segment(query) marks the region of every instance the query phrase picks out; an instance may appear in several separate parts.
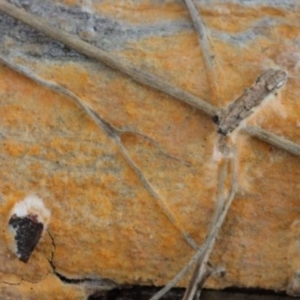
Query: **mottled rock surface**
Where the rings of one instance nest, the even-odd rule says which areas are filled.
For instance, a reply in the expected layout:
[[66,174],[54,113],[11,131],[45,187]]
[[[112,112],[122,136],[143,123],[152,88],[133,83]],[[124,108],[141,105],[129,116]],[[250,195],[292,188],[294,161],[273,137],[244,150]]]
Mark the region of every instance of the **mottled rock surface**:
[[[205,236],[217,196],[217,182],[219,163],[213,156],[217,135],[215,126],[209,117],[193,108],[162,93],[138,84],[126,76],[86,57],[2,13],[0,19],[0,54],[12,63],[21,67],[28,73],[67,88],[111,125],[123,131],[120,136],[123,147],[159,196],[159,200],[154,198],[122,154],[120,146],[104,131],[71,99],[47,88],[4,66],[0,66],[0,197],[0,299],[85,299],[106,278],[121,284],[165,285],[196,252],[184,240],[181,231],[187,232],[200,245]],[[256,125],[300,144],[299,115],[300,5],[295,1],[249,1],[227,0],[195,1],[208,31],[214,61],[215,89],[211,91],[196,34],[184,5],[180,0],[143,1],[13,0],[9,2],[47,20],[59,30],[67,31],[110,53],[156,75],[220,108],[237,98],[267,68],[279,68],[288,72],[289,78],[284,88],[251,117],[247,124]],[[218,289],[232,286],[278,290],[284,291],[300,267],[300,197],[300,158],[240,132],[236,138],[238,166],[238,191],[212,255],[212,263],[226,267],[227,272],[225,278],[208,280],[207,287]],[[11,208],[29,194],[38,194],[51,212],[49,225],[26,265],[11,252],[12,239],[7,229]],[[177,219],[173,223],[167,218],[163,206]],[[189,281],[187,276],[179,285],[184,286]],[[63,279],[72,280],[67,284]]]

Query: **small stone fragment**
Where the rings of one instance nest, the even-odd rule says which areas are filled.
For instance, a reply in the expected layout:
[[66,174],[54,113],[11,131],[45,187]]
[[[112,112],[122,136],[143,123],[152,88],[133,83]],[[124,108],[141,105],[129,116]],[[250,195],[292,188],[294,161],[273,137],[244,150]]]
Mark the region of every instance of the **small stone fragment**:
[[43,224],[37,221],[37,216],[31,215],[23,217],[19,217],[14,214],[9,221],[9,225],[15,230],[15,240],[19,259],[24,262],[27,263],[29,259],[31,254],[36,246],[41,237],[44,226]]
[[23,201],[19,202],[15,205],[13,209],[11,218],[9,220],[9,226],[14,236],[15,244],[15,253],[22,262],[27,263],[31,255],[38,243],[41,237],[50,216],[50,212],[45,207],[41,199],[33,195],[26,197]]

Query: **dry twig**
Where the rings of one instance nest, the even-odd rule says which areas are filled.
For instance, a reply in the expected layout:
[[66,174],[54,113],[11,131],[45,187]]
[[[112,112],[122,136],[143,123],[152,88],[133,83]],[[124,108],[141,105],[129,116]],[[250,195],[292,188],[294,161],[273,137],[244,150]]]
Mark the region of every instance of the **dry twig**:
[[[223,224],[237,189],[235,176],[235,171],[234,171],[232,179],[232,184],[230,192],[227,200],[224,205],[223,209],[220,213],[215,223],[211,228],[210,232],[208,233],[206,238],[203,244],[192,258],[174,278],[163,288],[160,291],[150,298],[150,300],[158,300],[177,284],[189,270],[192,266],[194,264],[200,260],[210,248],[214,243],[218,235],[219,231]],[[236,170],[236,158],[233,162],[234,166],[233,171]]]
[[240,97],[225,108],[220,111],[213,119],[218,126],[218,132],[224,136],[231,132],[240,126],[241,122],[251,115],[254,111],[254,108],[258,107],[268,96],[274,93],[285,84],[287,78],[287,74],[285,71],[273,69],[270,69],[265,72],[259,76],[255,83],[250,88],[246,89]]
[[128,62],[121,60],[114,56],[82,40],[75,36],[54,28],[44,19],[26,12],[8,3],[4,0],[0,0],[0,11],[1,11],[41,32],[55,40],[59,41],[73,49],[85,55],[90,58],[97,60],[112,68],[121,72],[131,77],[134,81],[157,90],[173,97],[204,112],[209,115],[213,116],[217,111],[215,107],[201,99],[175,86],[174,86],[155,75],[137,68]]
[[300,145],[297,144],[284,138],[274,134],[259,127],[253,126],[247,126],[246,125],[245,130],[249,135],[269,144],[270,144],[278,148],[286,151],[294,155],[299,156],[300,156]]
[[[134,162],[123,145],[121,141],[121,134],[127,132],[134,133],[133,131],[121,130],[115,127],[105,120],[96,112],[76,95],[72,92],[66,88],[59,85],[53,82],[50,82],[41,78],[29,71],[25,68],[15,64],[8,60],[0,54],[0,62],[5,65],[21,74],[46,87],[59,93],[67,96],[76,102],[91,118],[117,145],[122,155],[139,178],[145,187],[148,191],[156,200],[159,206],[168,218],[173,225],[177,228],[186,242],[194,249],[198,249],[198,245],[186,231],[185,231],[180,223],[167,206],[165,202],[161,198],[140,169]],[[139,134],[147,138],[151,141],[152,139],[146,136]],[[170,157],[174,159],[171,155]]]
[[[50,26],[45,20],[21,10],[3,0],[0,0],[0,10],[53,38],[89,57],[98,60],[110,67],[128,75],[137,82],[165,93],[206,113],[211,116],[217,113],[218,109],[210,104],[171,84],[150,73],[138,69],[129,63],[118,59],[102,50],[87,43],[74,36],[58,30]],[[198,290],[201,289],[206,279],[212,274],[207,267],[208,259],[218,234],[230,207],[236,191],[236,156],[234,154],[232,164],[233,164],[231,184],[231,190],[226,200],[219,205],[213,218],[213,222],[209,230],[206,238],[202,246],[198,250],[194,256],[180,272],[176,275],[172,281],[168,284],[158,293],[151,298],[151,300],[157,300],[176,284],[186,273],[195,262],[197,265],[190,286],[186,291],[185,300],[193,300]],[[123,156],[143,183],[146,188],[157,201],[172,223],[178,228],[185,239],[193,248],[197,248],[196,244],[182,228],[176,219],[170,212],[165,204],[137,166],[131,158],[121,142],[120,135],[122,131],[113,127],[91,108],[84,103],[74,94],[70,91],[55,84],[47,82],[33,76],[20,67],[4,62],[8,66],[44,85],[68,96],[75,100],[86,112],[114,141],[117,145]],[[201,46],[206,67],[209,74],[209,82],[210,86],[215,85],[212,60],[210,56],[209,46],[204,24],[198,14],[192,0],[184,0],[193,21],[195,28],[198,32],[199,42]],[[246,126],[245,130],[250,135],[296,155],[300,156],[300,146],[257,127]]]
[[[214,215],[210,228],[208,235],[213,237],[210,241],[210,243],[203,255],[198,261],[194,272],[192,278],[183,298],[183,300],[191,300],[195,299],[196,293],[198,292],[197,298],[200,298],[201,289],[205,281],[209,276],[207,276],[207,267],[209,258],[217,238],[219,231],[215,231],[214,236],[210,233],[214,231],[215,226],[222,220],[219,229],[220,229],[223,223],[228,212],[237,190],[237,173],[237,161],[236,150],[232,150],[231,156],[225,158],[225,165],[221,169],[221,173],[219,177],[219,189],[218,191],[219,195]],[[226,197],[224,194],[224,187],[223,183],[226,178],[223,178],[225,172],[226,176],[224,177],[228,177],[228,169],[231,169],[231,186],[230,191]],[[231,163],[231,166],[228,165]]]
[[210,101],[213,103],[218,103],[218,89],[213,63],[213,59],[211,53],[211,49],[207,32],[205,25],[193,1],[194,0],[183,0],[191,18],[194,28],[198,36],[198,42],[202,51],[202,54],[205,67],[205,70],[208,82],[210,94]]
[[[98,48],[87,43],[72,35],[63,32],[50,26],[44,19],[21,10],[3,0],[0,0],[0,11],[1,11],[22,22],[32,27],[50,37],[57,40],[90,58],[95,59],[129,76],[135,81],[160,91],[196,108],[210,116],[213,116],[217,114],[219,110],[212,105],[196,97],[185,91],[162,80],[158,77],[148,72],[140,70],[128,63],[119,60],[115,57]],[[300,156],[300,146],[299,146],[285,139],[277,137],[271,133],[259,128],[253,129],[253,127],[246,127],[246,131],[252,136],[298,156]],[[292,148],[290,143],[292,143]]]

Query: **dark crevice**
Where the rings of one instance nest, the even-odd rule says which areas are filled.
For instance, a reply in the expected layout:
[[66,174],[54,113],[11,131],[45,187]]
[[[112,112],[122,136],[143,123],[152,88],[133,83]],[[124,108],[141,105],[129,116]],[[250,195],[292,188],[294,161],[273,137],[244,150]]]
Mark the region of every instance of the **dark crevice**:
[[47,232],[51,240],[52,246],[53,248],[50,259],[48,259],[50,265],[52,269],[53,273],[54,274],[62,281],[65,283],[72,284],[78,284],[82,283],[86,281],[86,279],[70,279],[65,276],[61,274],[56,271],[56,267],[53,262],[54,254],[56,247],[53,236],[52,235],[48,229]]
[[[201,300],[288,300],[293,299],[282,292],[278,293],[272,290],[240,288],[232,287],[224,290],[212,290],[204,289],[201,294]],[[157,292],[161,289],[160,287],[138,286],[133,286],[129,288],[123,288],[113,289],[109,291],[103,292],[98,292],[91,295],[86,300],[148,300]],[[171,290],[163,297],[160,299],[167,300],[181,300],[184,294],[185,290],[184,288],[175,288]]]
[[89,285],[89,284],[97,286],[100,289],[106,290],[111,289],[113,289],[119,286],[117,283],[112,280],[104,278],[90,278],[86,277],[80,278],[69,278],[62,274],[56,271],[54,271],[54,273],[63,283],[68,284],[84,284]]
[[254,288],[244,288],[232,286],[223,290],[222,291],[222,292],[227,293],[242,293],[250,295],[257,295],[276,296],[283,296],[287,297],[286,293],[282,291],[276,291],[268,289]]
[[54,274],[63,282],[69,284],[78,284],[83,283],[89,279],[83,278],[69,278],[55,271],[54,270]]
[[80,278],[69,278],[66,276],[56,271],[56,267],[53,262],[54,254],[56,246],[55,243],[54,239],[52,235],[48,229],[47,232],[51,240],[51,241],[53,248],[50,259],[48,259],[50,265],[52,269],[53,274],[55,274],[63,283],[68,284],[87,284],[95,285],[100,290],[108,290],[113,289],[119,286],[117,283],[109,279],[103,278],[84,278],[86,277]]
[[81,284],[85,282],[92,281],[92,279],[86,278],[73,278],[75,279],[69,278],[61,274],[56,271],[54,271],[54,274],[63,282],[67,284]]
[[13,286],[19,286],[21,284],[22,280],[21,278],[20,281],[15,283],[13,283],[5,281],[1,281],[0,283],[3,284]]

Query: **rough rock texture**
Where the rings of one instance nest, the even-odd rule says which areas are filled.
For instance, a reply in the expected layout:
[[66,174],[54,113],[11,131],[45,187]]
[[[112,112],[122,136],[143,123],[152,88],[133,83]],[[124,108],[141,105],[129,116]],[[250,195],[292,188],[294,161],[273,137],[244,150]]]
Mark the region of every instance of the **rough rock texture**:
[[[69,89],[110,124],[122,130],[121,141],[131,158],[157,193],[160,199],[154,198],[122,154],[120,146],[104,131],[71,99],[47,88],[4,66],[0,66],[0,233],[0,299],[83,299],[106,278],[121,284],[165,285],[195,253],[180,233],[185,230],[199,245],[204,239],[217,196],[217,179],[219,163],[213,156],[217,135],[215,126],[209,117],[189,106],[164,94],[135,83],[128,77],[80,54],[1,13],[0,18],[0,54],[29,73]],[[296,1],[237,1],[195,1],[208,30],[215,66],[215,89],[211,91],[196,34],[182,0],[143,1],[13,0],[14,4],[46,19],[55,27],[73,34],[145,70],[149,71],[218,107],[225,107],[254,82],[258,75],[268,68],[280,68],[288,72],[289,78],[286,86],[248,121],[300,144],[299,117],[299,46],[300,8]],[[300,267],[299,230],[300,211],[299,158],[240,132],[236,138],[238,162],[238,191],[213,253],[212,263],[226,267],[227,272],[225,278],[208,280],[207,287],[222,288],[230,286],[285,290]],[[51,217],[47,230],[26,265],[11,252],[12,238],[6,229],[13,205],[31,193],[37,194],[51,211]],[[166,215],[166,209],[177,219],[172,224]],[[189,281],[187,276],[179,285],[184,286]]]

